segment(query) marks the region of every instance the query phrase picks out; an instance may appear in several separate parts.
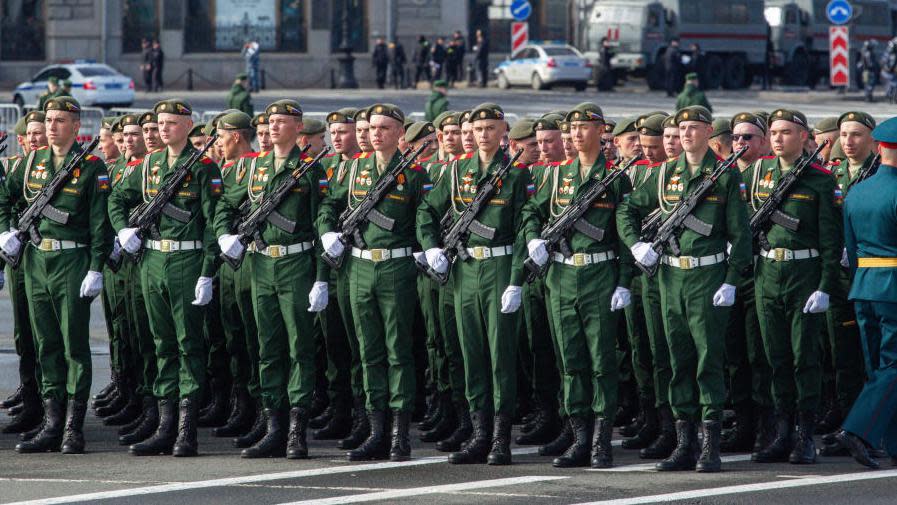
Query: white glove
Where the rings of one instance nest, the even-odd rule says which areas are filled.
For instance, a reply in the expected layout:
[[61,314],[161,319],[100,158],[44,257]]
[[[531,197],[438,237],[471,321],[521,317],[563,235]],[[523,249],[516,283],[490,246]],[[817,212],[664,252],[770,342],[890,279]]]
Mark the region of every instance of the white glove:
[[12,229],[2,233],[0,233],[0,248],[7,254],[13,256],[19,253],[22,244],[16,235],[18,230]]
[[659,256],[653,249],[650,244],[643,242],[637,242],[630,249],[635,260],[639,263],[647,267],[653,266],[658,261]]
[[212,278],[208,277],[199,277],[195,287],[195,299],[191,304],[198,306],[204,306],[210,303],[213,295],[212,282]]
[[226,256],[233,259],[238,259],[245,248],[245,247],[240,241],[238,235],[224,234],[217,238],[217,240],[222,253]]
[[449,264],[448,260],[440,248],[431,248],[425,251],[426,260],[430,267],[439,274],[445,273],[448,269]]
[[541,239],[533,239],[528,242],[527,246],[530,258],[539,266],[543,266],[548,262],[549,258],[546,246],[546,241]]
[[118,238],[115,238],[113,242],[113,246],[112,250],[110,254],[110,259],[117,261],[120,257],[122,253],[122,248]]
[[329,256],[338,257],[343,254],[345,247],[341,240],[342,236],[342,233],[332,232],[326,232],[321,237],[321,241],[323,249]]
[[117,234],[119,242],[124,250],[129,253],[132,254],[136,253],[142,247],[142,242],[137,233],[137,228],[124,228]]
[[842,257],[841,255],[840,265],[845,268],[849,268],[849,261],[848,256],[845,247],[842,251]]
[[713,296],[712,302],[714,307],[728,307],[734,305],[736,288],[732,285],[725,283],[723,283]]
[[96,271],[88,271],[82,282],[79,293],[81,298],[94,298],[101,292],[103,285],[103,277],[101,273]]
[[726,251],[727,256],[730,256],[731,254],[732,244],[729,242],[727,242]]
[[611,311],[617,311],[622,309],[631,304],[631,294],[629,290],[623,287],[619,286],[616,287],[611,299]]
[[519,308],[521,304],[522,287],[518,286],[509,285],[501,296],[501,312],[507,314],[516,312]]
[[328,304],[328,283],[318,281],[313,284],[308,296],[309,304],[308,312],[319,312],[325,309]]
[[829,295],[820,291],[814,291],[808,299],[802,312],[806,314],[808,313],[813,314],[818,313],[822,313],[828,310],[829,306]]

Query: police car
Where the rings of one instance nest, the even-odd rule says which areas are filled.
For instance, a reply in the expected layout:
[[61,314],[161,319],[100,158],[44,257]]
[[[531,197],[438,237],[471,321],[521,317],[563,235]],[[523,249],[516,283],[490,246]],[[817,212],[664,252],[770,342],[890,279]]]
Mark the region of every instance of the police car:
[[67,79],[72,83],[71,95],[84,106],[115,106],[128,107],[133,103],[135,95],[134,81],[108,65],[86,60],[77,60],[49,65],[43,68],[29,81],[18,85],[13,92],[13,101],[20,106],[37,105],[39,96],[47,91],[47,79],[54,75],[60,82]]
[[528,85],[537,90],[545,89],[557,84],[572,84],[577,91],[584,91],[592,74],[592,64],[575,48],[567,44],[553,43],[545,44],[528,44],[521,48],[503,62],[498,65],[494,71],[500,88],[505,90],[513,85]]

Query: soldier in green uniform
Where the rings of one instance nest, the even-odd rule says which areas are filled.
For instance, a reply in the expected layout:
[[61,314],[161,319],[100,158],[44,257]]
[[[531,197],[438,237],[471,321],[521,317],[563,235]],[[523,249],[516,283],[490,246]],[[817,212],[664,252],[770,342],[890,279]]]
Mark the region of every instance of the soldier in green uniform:
[[[834,378],[834,406],[820,420],[820,427],[829,432],[837,429],[850,409],[863,386],[864,378],[862,351],[859,332],[852,304],[847,300],[851,282],[848,274],[846,257],[842,254],[841,267],[838,271],[838,279],[830,298],[830,307],[826,314],[827,327],[829,339],[825,359],[830,359]],[[840,214],[843,202],[855,184],[860,171],[869,168],[875,158],[874,143],[871,133],[875,126],[875,121],[867,112],[851,111],[841,115],[838,120],[840,146],[846,154],[844,158],[830,160],[829,168],[836,177],[835,204],[839,211],[838,224],[843,223]]]
[[840,132],[838,124],[838,117],[826,117],[814,124],[812,132],[815,143],[819,145],[826,140],[830,143],[821,151],[820,155],[823,160],[830,161],[834,159],[831,155],[837,141],[839,141]]
[[447,97],[447,90],[448,86],[446,80],[438,80],[433,82],[431,95],[428,99],[425,105],[425,120],[432,121],[438,116],[449,108],[449,103]]
[[663,137],[664,150],[668,159],[678,158],[682,151],[681,139],[680,139],[678,127],[675,121],[675,115],[671,115],[664,120],[663,125],[664,130]]
[[535,124],[537,142],[539,146],[540,154],[540,160],[545,164],[559,162],[565,159],[564,145],[560,128],[558,124],[564,120],[564,116],[556,114],[549,113],[542,116]]
[[238,73],[229,91],[227,100],[228,104],[228,109],[235,109],[243,112],[251,117],[254,113],[250,93],[248,89],[248,75],[245,73]]
[[[43,414],[40,391],[40,377],[29,313],[29,301],[25,294],[25,272],[23,268],[13,269],[7,264],[5,280],[8,285],[10,301],[13,309],[13,335],[16,353],[19,357],[19,371],[20,387],[2,405],[14,419],[2,428],[2,433],[23,433],[34,429],[40,424]],[[3,159],[3,177],[21,181],[24,161],[31,152],[47,145],[45,114],[40,111],[33,111],[22,117],[17,123],[15,131],[23,154]],[[13,207],[8,215],[11,221],[1,226],[15,227],[15,217],[24,209],[26,202],[22,199],[17,199],[18,204]],[[6,190],[6,185],[0,188],[0,193]]]
[[[521,163],[511,169],[501,182],[502,186],[476,219],[497,231],[490,239],[472,233],[466,245],[471,258],[450,265],[439,247],[440,223],[443,215],[451,210],[456,217],[476,193],[477,189],[500,165],[508,162],[510,156],[498,150],[507,128],[502,109],[495,104],[483,103],[470,114],[478,147],[478,151],[464,154],[452,161],[447,174],[417,212],[418,236],[430,267],[441,273],[452,267],[451,280],[454,286],[456,318],[465,366],[465,384],[473,428],[472,437],[461,450],[450,455],[449,463],[484,463],[506,465],[511,463],[510,438],[516,400],[516,341],[508,336],[517,334],[519,319],[516,313],[521,303],[525,246],[517,232],[521,222],[521,208],[535,190],[529,171]],[[494,427],[490,437],[489,424],[494,415]]]
[[47,101],[45,123],[49,147],[32,150],[12,176],[6,178],[5,191],[0,193],[0,222],[5,230],[0,236],[0,246],[10,256],[21,252],[30,317],[41,374],[41,395],[44,400],[45,417],[41,430],[32,438],[15,446],[18,453],[58,451],[68,454],[84,453],[83,426],[91,384],[91,359],[89,343],[90,302],[102,291],[103,278],[101,271],[111,249],[111,232],[105,210],[110,187],[108,174],[99,158],[88,154],[75,169],[63,188],[51,202],[61,217],[42,219],[37,226],[43,238],[39,245],[21,243],[13,229],[16,210],[21,199],[30,204],[53,178],[81,149],[75,142],[80,126],[80,104],[72,98],[55,98]]
[[685,75],[685,83],[683,89],[678,96],[675,107],[677,111],[687,107],[698,105],[703,107],[712,112],[712,108],[704,93],[698,88],[698,76],[696,72],[691,72]]
[[147,111],[140,115],[138,122],[142,132],[147,154],[164,148],[159,131],[158,120],[155,112],[151,111]]
[[[288,222],[295,222],[295,226],[265,224],[262,237],[268,245],[264,250],[256,249],[251,256],[252,291],[259,338],[259,368],[262,403],[267,424],[266,435],[242,453],[243,458],[280,457],[299,459],[308,457],[306,434],[315,382],[315,315],[326,307],[328,296],[325,268],[314,260],[314,221],[322,196],[327,191],[328,181],[317,163],[306,174],[290,196],[281,202],[276,211]],[[274,150],[254,157],[247,173],[246,195],[254,208],[298,167],[313,158],[302,154],[296,142],[302,130],[302,109],[295,100],[279,100],[266,107]],[[225,227],[220,230],[218,241],[224,255],[237,258],[245,246]],[[229,197],[221,204],[222,220],[228,223],[234,222],[240,201]],[[285,422],[289,413],[289,428]]]
[[461,111],[459,115],[459,122],[461,126],[461,134],[462,148],[465,154],[477,151],[477,145],[474,134],[473,128],[473,124],[470,118],[472,110]]
[[322,121],[312,118],[303,118],[303,129],[298,140],[298,145],[301,149],[310,146],[307,155],[314,157],[326,147],[326,139],[327,125]]
[[47,101],[58,96],[60,90],[58,77],[54,76],[50,76],[47,81],[47,91],[39,96],[36,109],[38,111],[44,111]]
[[731,124],[731,119],[716,117],[713,123],[713,132],[709,143],[711,148],[719,158],[726,158],[732,154],[733,150],[733,144]]
[[[825,321],[823,313],[828,309],[830,295],[836,287],[842,242],[835,203],[835,181],[830,172],[814,163],[805,172],[779,210],[799,221],[797,232],[774,224],[766,234],[767,244],[761,244],[755,278],[755,293],[762,337],[772,369],[772,391],[776,412],[775,437],[767,447],[751,455],[755,462],[790,462],[794,464],[813,463],[817,457],[813,437],[820,400],[821,366],[819,335]],[[756,209],[772,192],[780,178],[801,160],[808,133],[807,121],[801,112],[784,109],[773,111],[768,121],[771,143],[775,156],[755,162],[749,188],[752,208]],[[798,417],[798,429],[795,437],[793,433],[795,413]]]
[[617,338],[620,310],[629,304],[632,272],[631,257],[618,239],[614,215],[616,208],[632,190],[626,177],[619,178],[582,218],[602,232],[593,236],[576,231],[569,237],[574,256],[566,259],[561,253],[550,256],[539,234],[543,224],[562,213],[591,179],[602,180],[614,167],[603,158],[601,142],[604,120],[602,111],[596,104],[585,102],[574,107],[565,119],[570,122],[573,141],[579,154],[578,158],[549,168],[549,180],[525,207],[523,229],[530,258],[539,265],[551,263],[547,275],[548,299],[562,364],[565,408],[573,431],[574,443],[552,463],[558,467],[584,466],[588,464],[595,468],[607,468],[613,465],[611,441],[618,389]]
[[[711,234],[704,236],[686,227],[679,237],[681,256],[674,256],[667,245],[663,255],[658,255],[649,244],[641,241],[639,236],[642,220],[657,207],[666,216],[720,161],[708,147],[712,118],[707,109],[697,106],[680,110],[675,117],[684,151],[678,159],[664,162],[651,177],[622,204],[617,219],[623,240],[630,248],[636,261],[647,267],[659,263],[659,288],[672,370],[669,398],[676,419],[677,445],[671,456],[655,466],[660,471],[682,470],[721,471],[719,448],[725,392],[723,363],[725,343],[718,337],[725,329],[739,280],[750,273],[750,243],[746,210],[740,199],[740,176],[736,169],[722,175],[707,198],[694,209],[692,215],[711,226]],[[703,420],[704,442],[699,456],[697,422]],[[732,245],[727,256],[727,243]]]
[[153,109],[165,149],[148,154],[135,170],[139,175],[131,177],[117,187],[109,202],[109,215],[123,250],[132,255],[146,248],[140,262],[141,281],[148,317],[155,344],[158,372],[152,392],[158,401],[159,421],[157,429],[151,437],[130,447],[130,452],[136,456],[166,454],[183,457],[198,455],[196,435],[198,403],[205,381],[203,331],[205,308],[212,299],[212,276],[216,273],[218,249],[211,226],[217,201],[222,191],[220,169],[210,158],[204,157],[192,167],[184,184],[170,203],[191,215],[186,223],[164,214],[158,220],[158,236],[139,237],[136,229],[127,226],[130,209],[153,198],[164,183],[196,151],[186,137],[193,127],[191,106],[182,100],[172,99],[157,103]]
[[273,143],[271,142],[270,133],[267,121],[267,115],[264,113],[259,113],[254,116],[251,124],[255,131],[255,135],[258,146],[259,152],[269,151],[273,150]]
[[[736,295],[726,334],[726,369],[729,385],[729,398],[735,413],[735,427],[725,433],[721,445],[722,452],[739,452],[763,449],[768,443],[773,427],[771,387],[771,370],[763,345],[757,314],[753,275],[742,279],[736,287]],[[750,214],[748,186],[753,175],[753,164],[767,153],[766,135],[767,125],[763,118],[749,112],[742,112],[735,115],[731,121],[734,149],[748,148],[737,162],[742,179],[741,198],[747,206]]]
[[[346,454],[351,461],[389,458],[395,462],[410,459],[409,427],[415,399],[415,375],[412,345],[410,308],[416,293],[416,269],[412,255],[416,240],[414,234],[415,212],[431,186],[427,174],[420,165],[413,165],[399,174],[395,186],[376,207],[377,211],[394,220],[390,231],[370,222],[363,225],[359,231],[364,241],[345,252],[338,219],[344,208],[356,206],[383,174],[402,161],[397,142],[403,134],[404,113],[396,106],[389,104],[375,104],[367,110],[370,139],[374,151],[363,153],[351,163],[344,184],[336,186],[322,205],[318,223],[323,248],[330,256],[349,255],[341,268],[348,269],[350,301],[359,343],[371,435],[356,449]],[[388,408],[392,410],[392,442],[386,432]]]

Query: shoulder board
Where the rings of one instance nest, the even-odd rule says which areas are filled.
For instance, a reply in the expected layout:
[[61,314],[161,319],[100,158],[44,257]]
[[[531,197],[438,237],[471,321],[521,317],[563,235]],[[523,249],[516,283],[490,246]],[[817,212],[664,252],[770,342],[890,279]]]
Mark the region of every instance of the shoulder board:
[[227,163],[221,168],[228,168],[234,165],[235,163],[235,161],[231,161]]
[[136,166],[142,163],[143,162],[143,158],[135,160],[127,163],[126,166]]
[[464,153],[457,156],[452,159],[451,161],[455,161],[472,158],[474,156],[475,152],[471,152],[469,153]]
[[210,158],[206,156],[203,156],[201,160],[202,163],[207,165],[213,163],[213,160]]
[[248,152],[241,156],[241,158],[253,158],[258,157],[263,153],[255,152]]
[[334,153],[330,153],[324,156],[324,158],[329,158],[341,155],[338,153],[332,152]]
[[822,166],[817,163],[813,163],[809,166],[825,174],[829,175],[833,175],[831,171]]
[[373,153],[374,152],[360,152],[353,156],[353,159],[365,159],[370,157]]
[[413,163],[407,168],[409,169],[416,172],[424,172],[423,166],[421,164],[417,163]]

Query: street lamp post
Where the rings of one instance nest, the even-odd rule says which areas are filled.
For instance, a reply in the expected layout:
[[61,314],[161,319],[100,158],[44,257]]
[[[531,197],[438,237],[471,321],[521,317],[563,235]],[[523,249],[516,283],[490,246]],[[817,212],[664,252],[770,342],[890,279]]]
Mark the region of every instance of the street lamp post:
[[349,32],[350,28],[349,21],[349,11],[351,0],[344,0],[343,4],[342,21],[342,42],[338,50],[344,54],[338,60],[340,64],[340,77],[338,87],[344,89],[354,89],[359,87],[354,74],[354,62],[355,58],[352,54],[352,50]]

